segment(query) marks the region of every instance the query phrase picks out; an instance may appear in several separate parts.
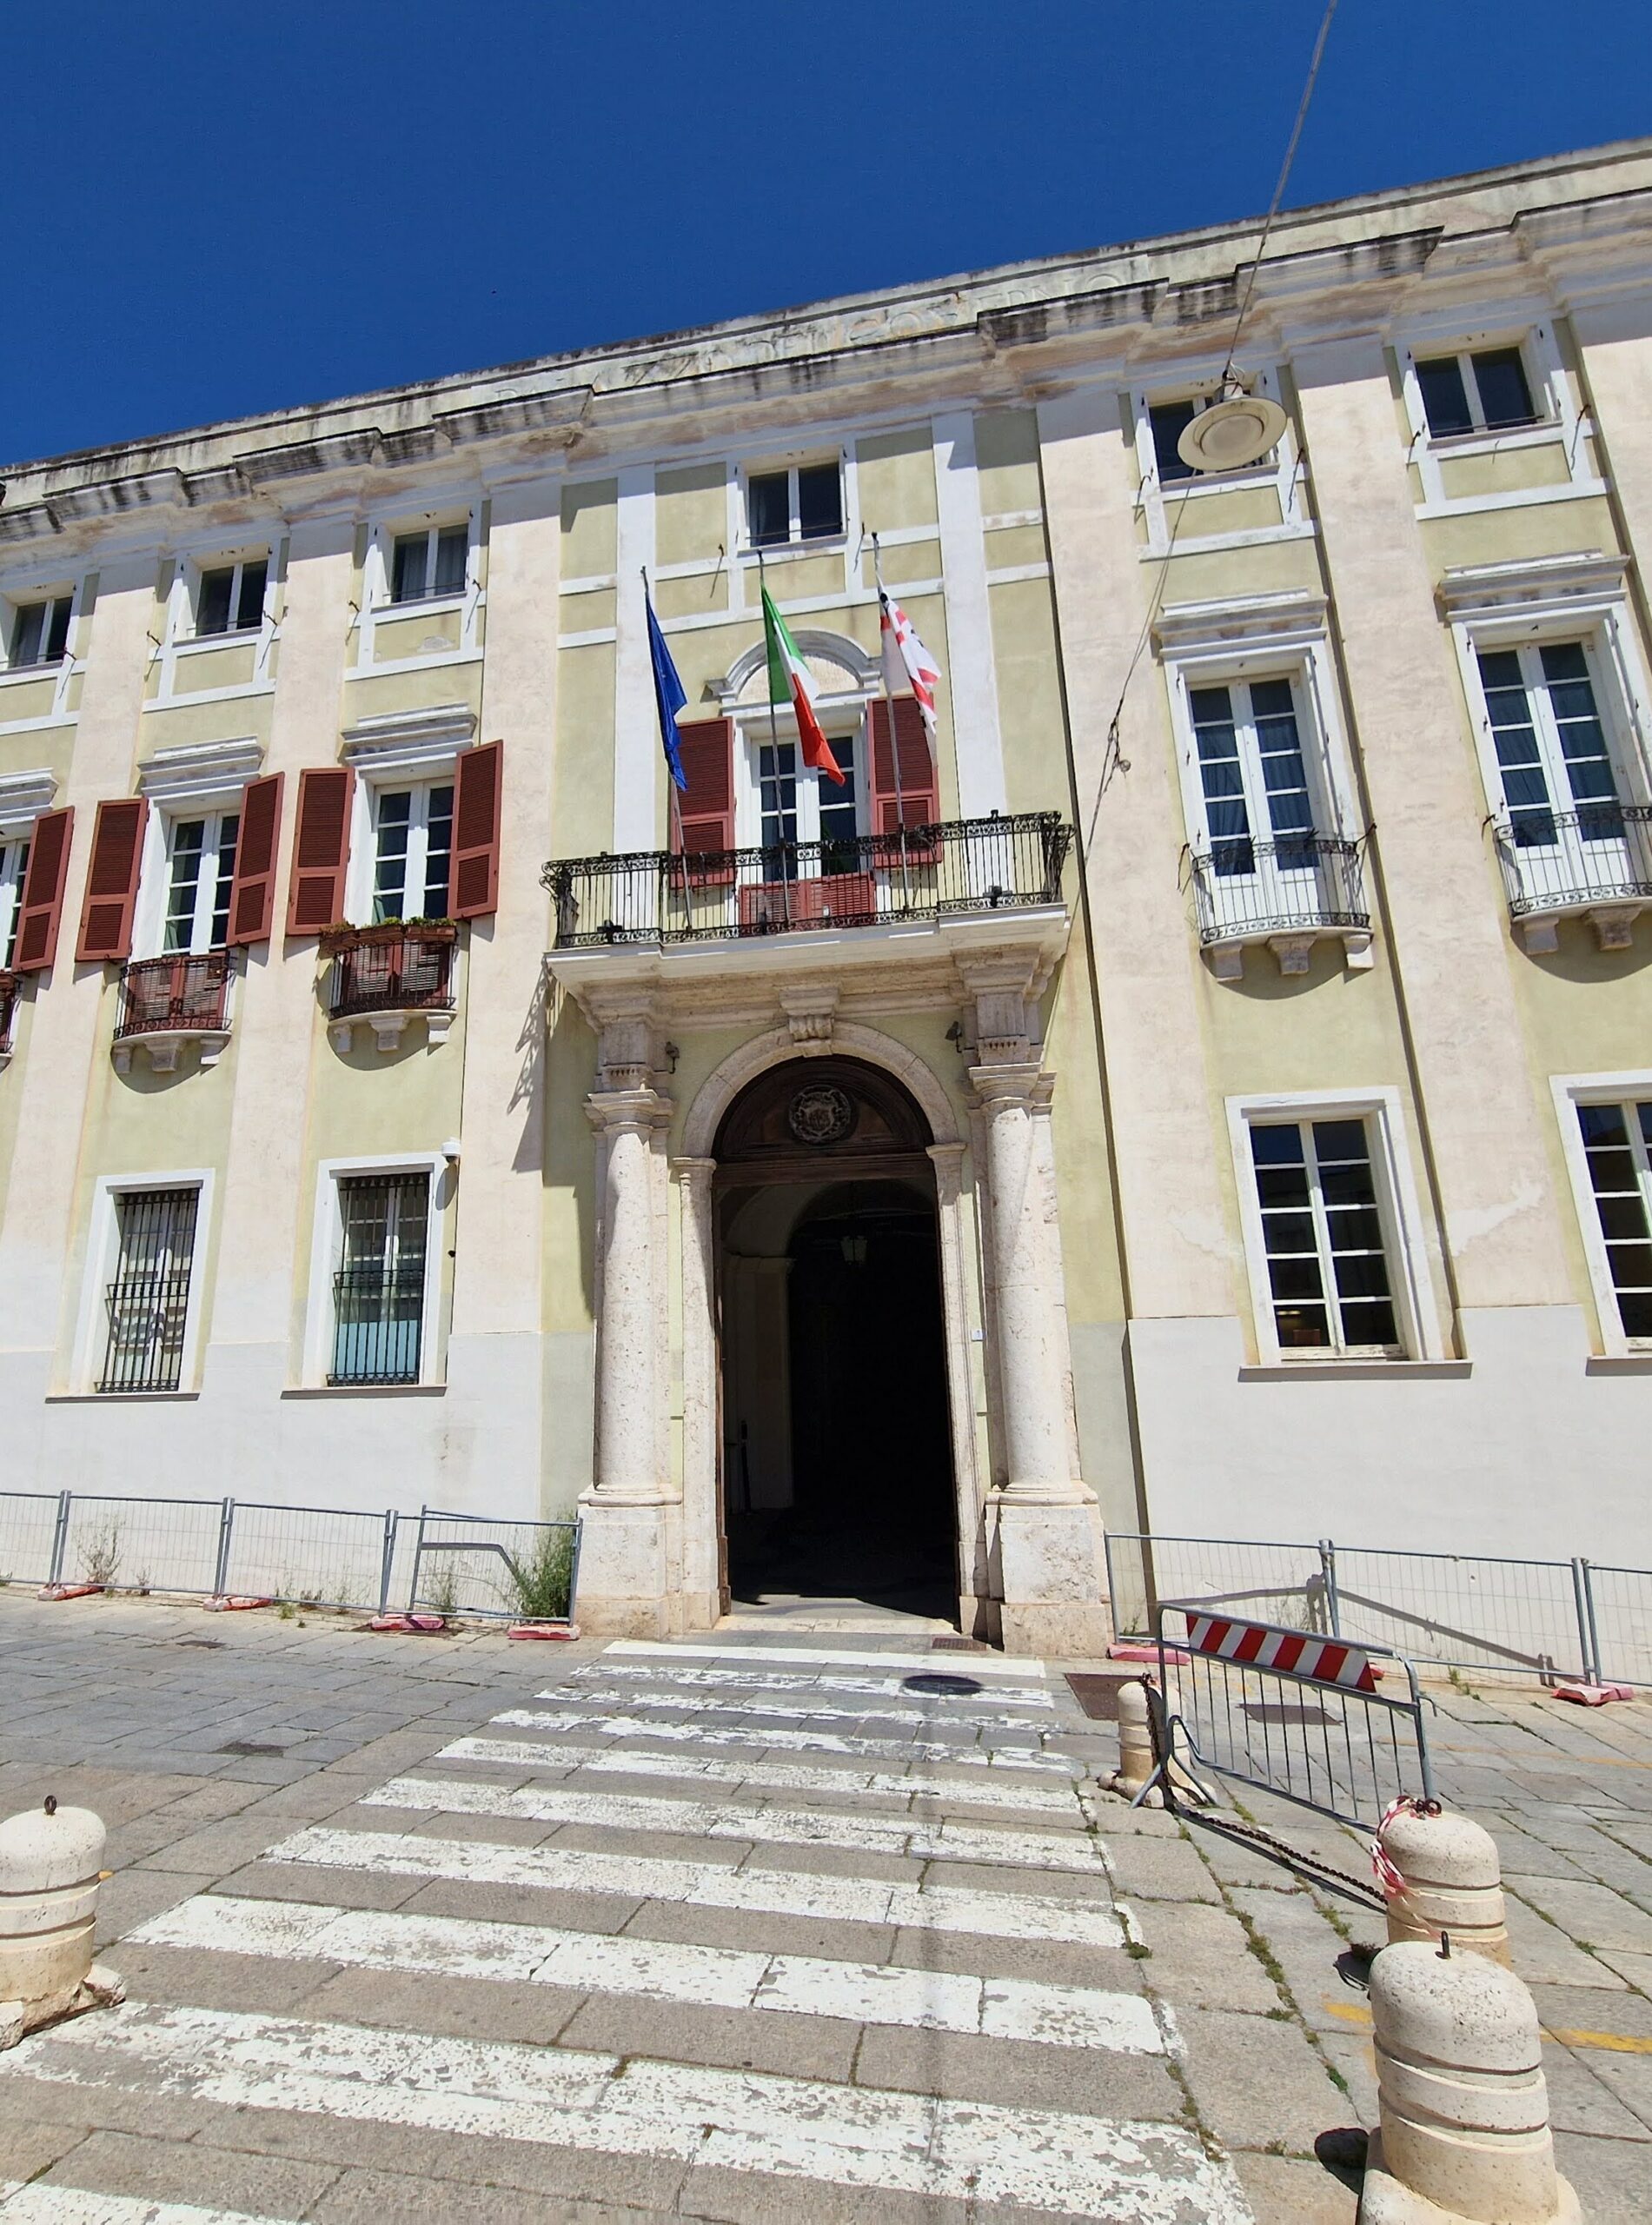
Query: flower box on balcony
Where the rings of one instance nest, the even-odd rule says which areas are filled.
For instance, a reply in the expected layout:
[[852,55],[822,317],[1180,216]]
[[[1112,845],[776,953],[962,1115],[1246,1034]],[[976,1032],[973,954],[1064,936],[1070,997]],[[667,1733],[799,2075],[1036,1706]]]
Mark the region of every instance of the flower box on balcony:
[[457,923],[443,920],[432,921],[390,921],[331,930],[321,940],[332,961],[328,996],[329,1031],[336,1048],[347,1052],[353,1045],[356,1020],[364,1020],[373,1028],[377,1050],[388,1053],[398,1046],[411,1019],[421,1014],[425,1020],[428,1043],[433,1047],[447,1039],[454,1011],[453,965]]

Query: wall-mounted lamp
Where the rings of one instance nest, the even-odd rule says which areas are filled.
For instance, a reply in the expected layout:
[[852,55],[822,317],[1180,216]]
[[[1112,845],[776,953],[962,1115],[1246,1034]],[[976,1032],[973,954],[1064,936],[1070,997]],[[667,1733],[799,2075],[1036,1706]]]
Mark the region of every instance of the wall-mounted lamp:
[[846,1264],[859,1266],[866,1264],[868,1252],[868,1240],[866,1236],[851,1234],[841,1237],[839,1240],[843,1257]]
[[680,1047],[674,1042],[667,1041],[663,1046],[668,1064],[668,1069],[673,1075],[677,1069],[678,1061],[680,1055]]
[[445,1140],[441,1146],[441,1157],[449,1166],[456,1166],[461,1158],[461,1143],[458,1138],[453,1137]]
[[946,1032],[945,1039],[952,1044],[956,1054],[962,1056],[965,1046],[965,1031],[961,1020],[955,1020]]

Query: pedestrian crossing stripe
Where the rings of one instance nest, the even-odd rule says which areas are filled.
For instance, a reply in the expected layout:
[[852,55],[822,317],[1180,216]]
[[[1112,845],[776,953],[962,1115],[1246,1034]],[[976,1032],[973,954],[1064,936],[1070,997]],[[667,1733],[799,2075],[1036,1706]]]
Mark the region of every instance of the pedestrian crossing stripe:
[[[748,1720],[773,1714],[787,1720],[855,1721],[909,1726],[934,1732],[955,1731],[965,1737],[984,1730],[1037,1737],[1055,1727],[1055,1718],[998,1711],[940,1714],[933,1706],[899,1706],[873,1697],[753,1688],[737,1697],[723,1688],[720,1697],[708,1697],[697,1689],[666,1688],[657,1684],[634,1690],[621,1682],[578,1684],[574,1678],[535,1697],[543,1702],[622,1709],[653,1708]],[[754,1728],[748,1735],[761,1737]]]
[[[1070,1780],[1065,1788],[970,1781],[958,1777],[930,1777],[815,1767],[789,1763],[706,1758],[693,1762],[683,1757],[539,1743],[477,1735],[460,1738],[438,1750],[437,1762],[468,1761],[496,1768],[540,1770],[576,1768],[601,1773],[666,1777],[674,1781],[707,1781],[758,1789],[852,1795],[859,1793],[904,1799],[928,1797],[980,1807],[1000,1807],[1019,1815],[1032,1813],[1082,1820]],[[618,1736],[628,1728],[616,1718]]]
[[1143,1995],[693,1943],[571,1930],[540,1925],[208,1894],[195,1896],[129,1935],[139,1944],[462,1978],[556,1985],[573,1992],[614,1993],[687,2006],[835,2018],[856,2023],[1142,2055],[1177,2053],[1178,2036]]
[[308,1829],[271,1850],[263,1860],[384,1876],[409,1876],[485,1885],[619,1896],[696,1907],[998,1938],[1120,1949],[1127,1942],[1125,1917],[1102,1902],[1011,1892],[998,1893],[765,1869],[747,1870],[666,1856],[623,1855],[550,1845],[529,1847],[426,1836],[317,1827]]
[[776,1667],[807,1664],[829,1667],[876,1668],[889,1670],[955,1675],[1035,1685],[1046,1677],[1045,1663],[1031,1657],[1011,1661],[986,1654],[948,1661],[944,1655],[885,1652],[874,1650],[828,1649],[692,1641],[672,1643],[650,1640],[618,1639],[603,1650],[602,1659],[634,1657],[654,1658],[667,1673],[684,1660],[742,1660]]
[[89,2089],[122,2082],[129,2090],[244,2110],[285,2112],[596,2154],[673,2158],[700,2168],[977,2205],[1000,2203],[1116,2225],[1253,2225],[1235,2173],[1182,2126],[1003,2106],[571,2049],[377,2029],[293,2017],[131,2002],[103,2016],[76,2020],[25,2039],[7,2060],[12,2074]]
[[[702,1704],[687,1723],[653,1722],[634,1713],[595,1715],[571,1708],[554,1711],[526,1708],[507,1710],[492,1719],[496,1724],[567,1733],[574,1730],[671,1743],[837,1754],[856,1757],[1072,1777],[1078,1767],[1070,1757],[1018,1748],[1004,1749],[898,1738],[884,1739],[774,1723],[753,1727],[746,1710],[725,1707],[709,1710]],[[735,1718],[732,1725],[713,1724],[707,1720],[709,1711]],[[650,1704],[672,1705],[666,1698]]]
[[36,2182],[10,2189],[0,2186],[0,2220],[6,2225],[283,2225],[283,2220],[182,2202],[158,2202],[145,2197],[95,2192],[80,2188]]
[[[904,1695],[928,1702],[919,1711],[929,1719],[982,1720],[975,1704],[981,1701],[1042,1717],[1053,1712],[1054,1702],[1047,1690],[1034,1688],[1010,1690],[997,1688],[915,1695],[905,1677],[822,1674],[813,1670],[760,1671],[740,1666],[675,1666],[664,1679],[673,1689],[745,1690],[784,1695],[790,1700],[807,1701],[817,1695],[898,1699]],[[662,1682],[658,1668],[616,1662],[607,1657],[573,1670],[556,1690],[565,1692],[570,1685],[610,1680]]]
[[919,1858],[1106,1875],[1105,1856],[1099,1840],[1083,1833],[1035,1832],[906,1816],[892,1817],[709,1803],[580,1789],[563,1784],[513,1789],[472,1780],[401,1777],[363,1797],[362,1804],[431,1813],[486,1815],[753,1843],[832,1846]]

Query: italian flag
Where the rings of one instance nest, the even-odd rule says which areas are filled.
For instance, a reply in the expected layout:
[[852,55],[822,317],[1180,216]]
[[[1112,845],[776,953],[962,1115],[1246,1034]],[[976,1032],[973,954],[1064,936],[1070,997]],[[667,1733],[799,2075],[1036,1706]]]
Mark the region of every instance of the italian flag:
[[805,762],[838,784],[843,785],[845,778],[819,721],[814,705],[816,685],[766,586],[762,591],[770,703],[791,707],[795,714]]

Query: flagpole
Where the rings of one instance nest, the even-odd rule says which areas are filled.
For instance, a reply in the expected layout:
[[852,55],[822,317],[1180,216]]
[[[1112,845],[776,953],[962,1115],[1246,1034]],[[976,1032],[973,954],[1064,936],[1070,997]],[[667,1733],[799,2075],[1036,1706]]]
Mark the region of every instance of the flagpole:
[[[766,575],[762,547],[759,544],[757,549],[760,574],[760,596],[764,599],[763,615],[766,681],[777,796],[778,800],[780,779],[778,730],[771,659],[772,637],[767,612]],[[790,878],[784,870],[785,860],[782,857],[780,879],[783,916],[788,926],[791,920]],[[761,780],[760,773],[760,837]],[[796,776],[793,773],[793,795],[795,807]]]
[[[893,700],[890,691],[887,663],[883,654],[885,591],[881,575],[880,548],[877,532],[871,535],[874,554],[874,578],[879,597],[879,661],[897,803],[897,820],[904,907],[911,910],[911,893],[902,787]],[[875,787],[875,747],[872,767]]]
[[[692,929],[693,917],[688,895],[687,853],[680,813],[679,791],[671,760],[667,754],[667,785],[670,811],[670,823],[675,829],[679,871],[686,928]],[[651,601],[647,567],[640,567],[645,597],[645,621]],[[658,683],[656,680],[657,707],[658,704]],[[662,731],[662,754],[664,751],[664,738]]]

